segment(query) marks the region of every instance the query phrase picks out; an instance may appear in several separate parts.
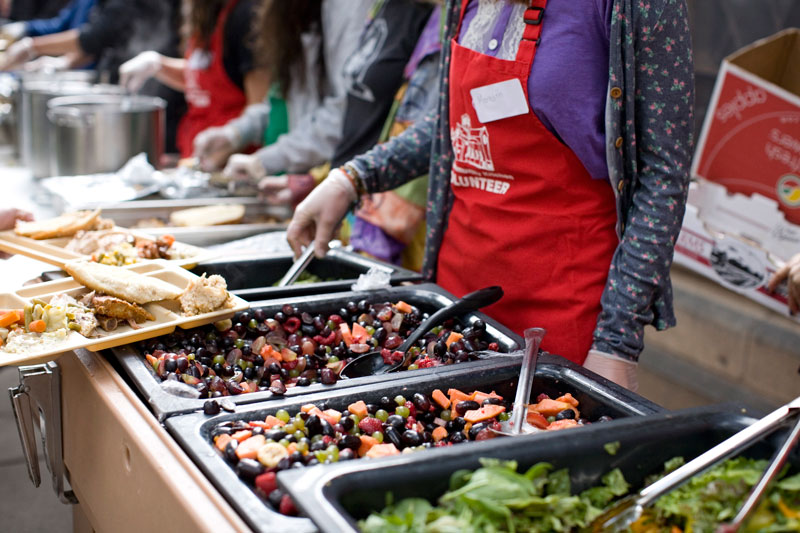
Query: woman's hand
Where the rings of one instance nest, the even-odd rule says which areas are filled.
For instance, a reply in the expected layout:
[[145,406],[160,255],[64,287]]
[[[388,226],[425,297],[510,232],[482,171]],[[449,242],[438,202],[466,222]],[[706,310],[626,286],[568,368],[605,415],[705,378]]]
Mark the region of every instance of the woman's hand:
[[[33,221],[33,215],[29,212],[14,208],[10,208],[8,209],[0,210],[0,230],[7,230],[15,228],[16,221],[20,220],[25,221]],[[0,252],[0,259],[6,259],[10,255]]]
[[342,170],[335,169],[299,204],[287,230],[287,239],[295,254],[299,255],[302,251],[302,247],[310,245],[313,241],[315,249],[315,255],[320,258],[326,254],[328,249],[328,243],[333,239],[335,231],[353,203],[357,200],[357,193],[350,180]]
[[272,176],[268,176],[261,179],[258,184],[259,196],[271,205],[292,206],[296,205],[307,196],[314,187],[315,183],[313,177],[307,174],[292,174],[294,175]]
[[583,366],[587,369],[634,392],[638,391],[637,363],[609,354],[592,349],[589,352]]
[[788,303],[790,314],[795,315],[800,309],[800,254],[797,254],[787,262],[773,275],[768,284],[768,289],[773,292],[779,284],[787,279],[788,297]]
[[123,86],[129,91],[134,93],[138,92],[147,81],[161,70],[162,66],[162,55],[152,50],[143,52],[122,64],[119,68],[119,85]]
[[235,130],[229,126],[223,126],[221,127],[212,127],[202,131],[196,136],[193,143],[194,155],[197,159],[202,170],[209,172],[217,170],[222,167],[231,155],[236,149],[238,142],[238,136]]
[[235,154],[229,157],[228,162],[223,171],[224,177],[230,182],[242,181],[256,184],[266,176],[266,170],[258,158],[253,155],[239,154]]

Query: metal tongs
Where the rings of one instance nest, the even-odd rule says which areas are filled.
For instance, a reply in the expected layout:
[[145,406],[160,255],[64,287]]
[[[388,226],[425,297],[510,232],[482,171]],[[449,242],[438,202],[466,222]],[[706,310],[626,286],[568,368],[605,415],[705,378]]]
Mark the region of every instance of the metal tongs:
[[730,523],[720,525],[716,533],[733,533],[737,531],[756,507],[765,490],[785,463],[788,456],[800,438],[800,396],[791,402],[777,409],[758,421],[702,454],[693,460],[643,489],[638,494],[622,499],[596,519],[588,526],[588,531],[597,532],[619,532],[624,531],[641,516],[643,511],[663,495],[677,488],[692,477],[729,458],[780,428],[782,424],[792,417],[798,417],[789,434],[735,517]]
[[[306,247],[301,255],[296,259],[287,272],[276,285],[278,287],[284,287],[293,284],[305,270],[313,258],[314,256],[314,247],[312,242]],[[341,246],[341,242],[337,240],[334,240],[329,242],[329,250]]]
[[514,436],[523,434],[523,423],[526,419],[530,395],[538,359],[539,348],[546,332],[544,328],[529,328],[524,331],[524,336],[526,345],[524,357],[522,362],[511,420],[502,422],[500,430],[492,430],[498,434],[508,436]]

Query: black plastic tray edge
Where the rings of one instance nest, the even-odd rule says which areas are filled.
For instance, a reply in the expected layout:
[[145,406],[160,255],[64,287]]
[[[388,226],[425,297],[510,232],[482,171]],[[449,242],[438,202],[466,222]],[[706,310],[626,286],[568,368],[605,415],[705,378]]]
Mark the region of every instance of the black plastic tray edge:
[[[289,410],[296,409],[302,404],[375,392],[374,384],[336,390],[333,394],[316,394],[257,405],[240,406],[235,413],[207,416],[202,413],[193,413],[169,418],[163,423],[168,431],[212,482],[241,514],[257,531],[262,530],[256,525],[266,523],[272,528],[277,526],[269,521],[278,514],[265,506],[237,477],[232,468],[213,450],[205,435],[207,429],[220,422],[232,419],[248,419],[247,414],[266,409],[273,411],[282,408]],[[610,390],[604,391],[605,386],[594,381],[591,373],[580,368],[561,357],[543,354],[540,359],[541,363],[537,369],[537,377],[546,377],[567,381],[569,387],[582,386],[618,404],[631,395],[638,399],[638,404],[627,406],[631,415],[649,415],[665,412],[662,408],[632,393],[622,395],[626,390],[610,382]],[[467,370],[454,367],[439,367],[440,371],[433,375],[405,377],[384,385],[406,390],[425,385],[430,386],[437,382],[453,379],[480,372],[482,368],[474,367]],[[489,362],[489,371],[498,373],[521,365],[521,356],[510,356],[500,361],[496,359]],[[298,519],[291,519],[292,531],[303,521]],[[263,531],[280,531],[277,529],[263,529]],[[280,523],[287,521],[286,517],[281,517]],[[614,393],[621,397],[614,399]]]
[[[536,461],[549,460],[539,455],[545,450],[557,450],[562,457],[571,451],[577,454],[588,446],[599,446],[617,440],[620,433],[641,429],[645,425],[651,429],[666,424],[671,426],[691,422],[710,425],[721,418],[724,425],[731,428],[731,434],[755,421],[741,413],[745,410],[726,406],[713,406],[670,412],[646,418],[629,418],[572,429],[569,439],[559,439],[557,448],[551,444],[562,436],[555,433],[522,436],[511,439],[495,439],[474,444],[467,450],[450,447],[429,450],[426,455],[425,476],[434,471],[440,476],[447,476],[459,468],[476,469],[479,457],[492,457],[506,460],[517,459],[520,453],[525,457],[536,456]],[[411,469],[422,470],[417,454],[408,454],[368,461],[352,462],[280,472],[278,476],[279,486],[291,495],[296,505],[325,533],[357,533],[356,521],[339,502],[342,486],[357,486],[367,476],[396,479],[392,475],[401,472],[408,475]],[[613,469],[622,458],[616,460],[609,455],[609,464],[604,466],[606,471]],[[533,438],[537,438],[535,446],[528,444]]]
[[[106,352],[117,361],[145,399],[160,422],[172,416],[190,413],[201,409],[205,400],[178,397],[163,391],[159,383],[141,355],[129,344]],[[308,296],[296,296],[282,300],[281,303],[302,304],[318,300],[347,298],[351,295],[362,295],[367,298],[384,293],[389,300],[396,294],[426,292],[444,299],[442,303],[456,299],[450,294],[435,284],[424,283],[416,285],[393,287],[376,291],[329,293],[317,295],[312,299]],[[334,387],[329,387],[319,384],[308,387],[291,389],[286,399],[339,389],[384,382],[387,379],[380,376],[373,376],[351,380],[342,380]],[[521,347],[524,341],[517,335],[504,326],[479,312],[468,314],[486,321],[489,330],[509,351]],[[267,392],[257,392],[235,397],[229,397],[235,404],[242,405],[273,399],[273,395]],[[275,300],[251,302],[252,307],[279,305]],[[433,369],[414,370],[415,374],[428,375]],[[458,364],[470,366],[483,364],[478,361]],[[392,376],[402,376],[402,372]]]
[[[357,281],[353,279],[308,283],[286,287],[260,287],[236,290],[230,291],[248,301],[263,301],[303,295],[319,294],[350,291],[352,284]],[[346,249],[335,248],[330,250],[328,256],[333,259],[338,260],[350,266],[361,268],[366,272],[370,267],[377,267],[390,271],[390,282],[393,286],[408,282],[417,284],[423,280],[421,274],[410,270],[375,259],[366,257]],[[284,261],[288,260],[290,264],[293,259],[292,255],[287,253],[276,253],[267,255],[239,258],[231,260],[217,259],[198,264],[193,270],[200,268],[205,264],[236,263],[257,260],[277,260]]]

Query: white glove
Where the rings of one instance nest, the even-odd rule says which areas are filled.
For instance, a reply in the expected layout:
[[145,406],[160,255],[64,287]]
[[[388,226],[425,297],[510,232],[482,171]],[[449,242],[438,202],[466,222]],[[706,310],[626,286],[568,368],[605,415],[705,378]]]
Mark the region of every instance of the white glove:
[[226,166],[223,171],[223,176],[231,182],[240,181],[256,184],[267,175],[266,170],[260,161],[255,155],[239,154],[235,154],[230,157]]
[[293,217],[287,229],[287,239],[295,254],[300,254],[303,246],[309,245],[314,240],[315,255],[320,258],[327,254],[328,244],[333,238],[337,227],[357,198],[357,193],[350,180],[343,171],[336,169],[329,173],[325,180],[312,191],[297,207]]
[[33,38],[26,37],[13,44],[7,49],[3,63],[4,70],[10,70],[36,57],[37,55],[34,46]]
[[800,308],[800,254],[796,254],[787,262],[773,275],[768,284],[769,291],[774,291],[780,283],[787,279],[788,296],[787,296],[790,315],[796,314]]
[[162,67],[162,55],[154,51],[145,51],[122,64],[119,68],[119,84],[131,92],[135,92],[139,91],[146,81],[158,73]]
[[25,63],[24,70],[28,72],[37,72],[50,73],[63,71],[69,69],[71,62],[70,57],[66,55],[57,57],[49,56],[43,56]]
[[229,126],[207,128],[199,133],[193,141],[194,155],[198,160],[200,167],[205,171],[213,171],[223,164],[228,155],[233,152],[238,148],[239,140],[239,135],[233,127]]
[[637,363],[621,358],[615,355],[609,354],[592,349],[588,353],[587,357],[583,365],[587,369],[592,371],[634,392],[638,391],[637,367]]
[[6,37],[10,40],[14,41],[18,40],[26,35],[27,31],[27,25],[24,21],[19,21],[3,25],[0,29],[0,35]]
[[269,205],[287,205],[291,204],[292,192],[289,187],[289,175],[281,176],[270,176],[262,178],[258,183],[259,197],[264,199]]

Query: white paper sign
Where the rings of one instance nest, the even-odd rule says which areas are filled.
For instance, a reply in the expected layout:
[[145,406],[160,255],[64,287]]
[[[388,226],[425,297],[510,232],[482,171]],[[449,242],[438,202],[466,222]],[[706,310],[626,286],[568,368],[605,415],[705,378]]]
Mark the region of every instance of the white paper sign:
[[529,107],[519,79],[515,78],[509,80],[476,88],[470,91],[473,106],[480,121],[486,123],[528,113]]

